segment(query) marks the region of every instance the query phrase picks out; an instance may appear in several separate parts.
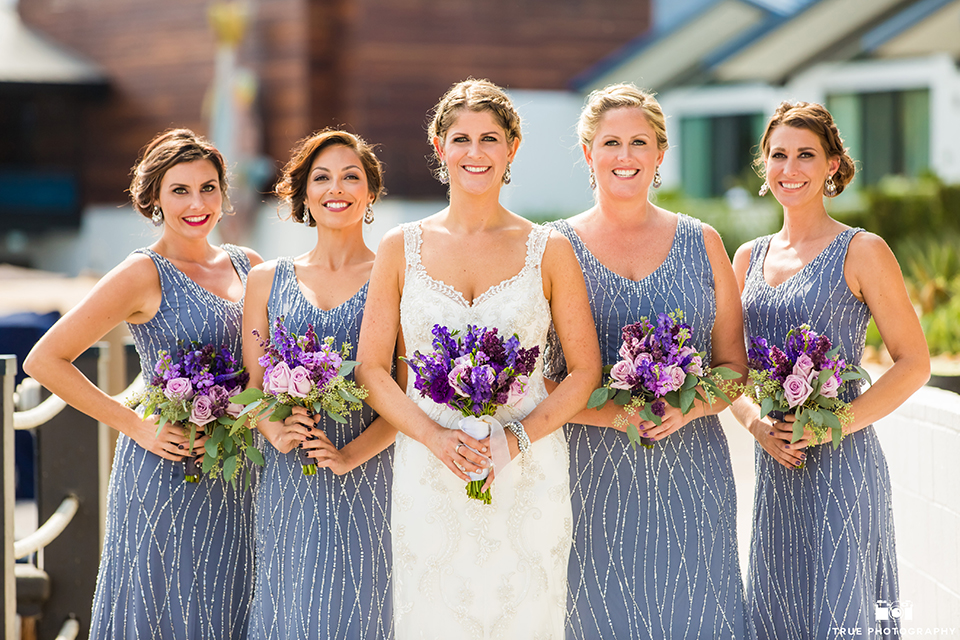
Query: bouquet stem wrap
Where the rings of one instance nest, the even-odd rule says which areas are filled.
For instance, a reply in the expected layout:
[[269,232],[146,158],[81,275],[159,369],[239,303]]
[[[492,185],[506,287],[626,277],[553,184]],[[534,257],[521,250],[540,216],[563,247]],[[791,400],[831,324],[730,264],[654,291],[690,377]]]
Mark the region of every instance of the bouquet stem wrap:
[[[482,416],[467,416],[460,418],[459,423],[460,430],[479,440],[490,438],[491,459],[493,463],[492,467],[488,466],[477,473],[471,472],[466,472],[471,480],[467,486],[467,493],[469,497],[482,500],[486,504],[490,504],[492,497],[489,489],[482,491],[483,486],[492,469],[502,472],[506,468],[510,461],[509,449],[502,424],[493,416],[486,415]],[[466,448],[476,452],[471,446]]]

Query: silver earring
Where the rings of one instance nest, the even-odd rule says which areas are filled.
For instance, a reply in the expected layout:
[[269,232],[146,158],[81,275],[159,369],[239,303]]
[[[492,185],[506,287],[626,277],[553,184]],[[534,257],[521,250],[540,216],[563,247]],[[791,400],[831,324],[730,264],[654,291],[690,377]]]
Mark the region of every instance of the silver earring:
[[595,190],[597,186],[596,175],[591,167],[589,175],[589,185],[592,190]]
[[769,187],[767,182],[764,182],[760,188],[757,194],[761,197],[765,196],[768,192],[769,191]]
[[837,187],[833,179],[833,175],[828,176],[825,184],[826,195],[829,197],[834,197],[837,193]]
[[654,188],[660,188],[662,181],[659,171],[659,168],[657,168],[654,175],[653,179],[652,184]]
[[162,224],[163,218],[162,210],[155,204],[152,211],[151,219],[154,226],[159,226]]
[[437,172],[437,178],[440,183],[445,185],[449,183],[450,179],[448,170],[446,164],[441,164],[441,165]]
[[504,185],[509,185],[511,181],[511,164],[508,162],[505,170],[503,174],[502,181]]
[[374,220],[374,212],[372,206],[372,204],[368,204],[365,210],[364,217],[363,219],[366,224],[372,224]]
[[309,227],[311,222],[311,214],[309,208],[305,207],[303,213],[303,219],[302,221],[304,225]]

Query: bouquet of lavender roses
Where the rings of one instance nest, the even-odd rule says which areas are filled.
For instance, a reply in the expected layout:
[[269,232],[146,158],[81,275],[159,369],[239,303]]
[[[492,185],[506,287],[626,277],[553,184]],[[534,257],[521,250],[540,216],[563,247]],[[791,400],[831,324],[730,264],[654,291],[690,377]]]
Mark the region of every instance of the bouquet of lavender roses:
[[[619,361],[604,368],[604,373],[609,375],[608,381],[591,395],[586,407],[600,409],[610,400],[623,407],[626,414],[660,425],[668,403],[685,414],[689,412],[698,396],[711,405],[718,396],[730,404],[728,393],[735,393],[739,384],[731,381],[741,375],[725,367],[708,368],[703,366],[703,355],[690,344],[692,334],[689,326],[683,323],[683,313],[678,310],[669,314],[658,314],[655,325],[645,316],[639,322],[623,327]],[[614,419],[614,425],[625,429],[634,449],[638,443],[651,449],[655,441],[641,436],[637,427],[621,414]]]
[[[238,365],[227,347],[215,348],[212,344],[183,343],[174,356],[164,350],[159,353],[152,380],[142,393],[129,400],[130,406],[143,405],[146,416],[159,413],[158,430],[168,422],[180,423],[189,439],[189,450],[192,450],[197,433],[202,432],[209,436],[204,449],[202,472],[214,477],[220,471],[224,479],[235,483],[245,458],[259,465],[263,464],[262,454],[253,445],[251,431],[233,423],[243,408],[229,399],[244,387],[249,377],[242,366]],[[195,458],[189,457],[185,461],[185,482],[198,482],[200,475]],[[245,482],[249,485],[251,472],[247,469]]]
[[831,429],[834,450],[840,446],[843,426],[850,423],[853,417],[848,404],[837,396],[844,382],[865,379],[870,382],[869,374],[861,367],[847,364],[843,359],[838,357],[839,347],[833,348],[828,337],[812,331],[805,323],[788,331],[783,349],[770,345],[762,337],[751,337],[748,353],[749,379],[745,394],[760,405],[761,415],[767,415],[773,411],[796,414],[792,442],[798,441],[808,425],[820,443],[826,435]]
[[[509,455],[506,451],[502,425],[493,416],[501,406],[514,406],[527,395],[529,375],[534,371],[539,353],[539,346],[523,349],[516,334],[506,339],[499,335],[496,327],[491,329],[469,325],[461,336],[457,330],[452,332],[440,325],[433,325],[433,352],[426,354],[415,352],[412,358],[402,358],[415,373],[415,389],[438,404],[445,405],[460,412],[459,428],[478,440],[490,437],[495,467],[502,467],[509,463]],[[471,479],[466,488],[467,496],[491,504],[490,490],[482,491],[485,480],[491,471],[489,466],[477,473],[467,472]]]
[[[367,390],[345,377],[358,365],[356,361],[346,360],[353,346],[346,342],[338,349],[333,347],[334,337],[319,338],[311,324],[302,337],[291,333],[285,328],[283,316],[277,318],[272,334],[264,341],[257,330],[252,331],[266,351],[258,361],[264,368],[263,390],[252,388],[230,399],[245,405],[237,422],[255,421],[271,410],[269,420],[280,422],[290,415],[294,406],[304,407],[312,414],[324,412],[337,422],[346,423],[346,414],[361,409],[363,399],[367,397]],[[316,475],[317,469],[313,460],[301,447],[300,456],[304,475]]]

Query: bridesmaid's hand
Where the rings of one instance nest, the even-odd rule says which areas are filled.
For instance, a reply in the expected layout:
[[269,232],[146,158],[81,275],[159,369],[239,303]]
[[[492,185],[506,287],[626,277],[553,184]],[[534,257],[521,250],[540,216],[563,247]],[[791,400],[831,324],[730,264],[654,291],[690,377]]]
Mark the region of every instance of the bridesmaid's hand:
[[307,456],[315,460],[317,468],[329,468],[335,475],[343,475],[352,470],[356,465],[352,464],[342,450],[336,447],[321,428],[317,427],[312,431],[313,438],[304,441],[301,446],[303,450],[307,452]]
[[[182,426],[178,423],[167,423],[157,431],[157,415],[147,416],[144,420],[138,420],[127,434],[139,445],[145,449],[165,459],[178,462],[188,458],[189,438],[184,435]],[[193,446],[197,456],[203,456],[203,446],[206,441],[207,437],[198,433]]]
[[758,419],[750,429],[754,436],[766,452],[772,456],[777,462],[790,469],[795,469],[805,461],[806,453],[802,451],[809,443],[812,435],[809,431],[805,432],[803,438],[796,443],[791,444],[793,427],[792,423],[796,418],[792,414],[786,416],[783,422],[779,421],[775,422],[769,417]]
[[662,440],[677,431],[699,415],[699,411],[697,406],[685,415],[681,413],[680,409],[674,407],[664,402],[665,409],[664,414],[661,418],[661,424],[658,426],[649,421],[639,421],[638,427],[641,436],[650,438],[656,441]]
[[464,470],[476,473],[487,467],[491,463],[485,455],[490,448],[460,429],[447,429],[438,425],[424,443],[430,451],[458,477],[467,482],[471,481]]
[[291,414],[281,423],[265,420],[260,421],[257,428],[274,447],[281,453],[288,453],[305,441],[312,435],[316,435],[319,428],[315,427],[316,418],[311,418],[306,409],[298,406],[293,406]]

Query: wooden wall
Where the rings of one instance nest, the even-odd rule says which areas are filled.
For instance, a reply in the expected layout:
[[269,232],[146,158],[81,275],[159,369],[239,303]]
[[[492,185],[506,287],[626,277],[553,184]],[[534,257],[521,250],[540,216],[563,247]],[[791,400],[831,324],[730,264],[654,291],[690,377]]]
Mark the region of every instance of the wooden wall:
[[[387,165],[386,186],[392,195],[415,197],[443,195],[444,189],[432,180],[425,157],[431,153],[425,139],[426,113],[451,84],[468,76],[485,77],[511,89],[567,89],[571,78],[647,30],[650,20],[648,0],[251,0],[255,17],[241,50],[240,63],[253,67],[261,81],[259,109],[263,119],[264,150],[281,166],[295,140],[320,127],[342,125],[381,145],[378,152]],[[208,1],[199,0],[19,0],[19,10],[26,24],[100,65],[110,77],[111,94],[86,114],[85,191],[88,202],[120,202],[139,149],[157,132],[171,126],[187,126],[206,134],[200,106],[213,77],[214,40],[206,16]]]

